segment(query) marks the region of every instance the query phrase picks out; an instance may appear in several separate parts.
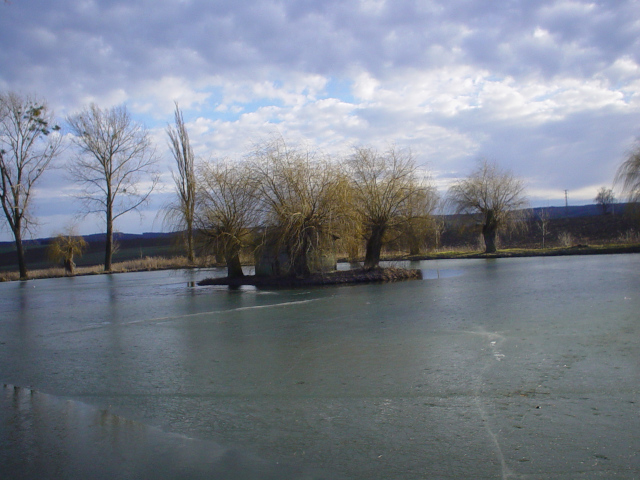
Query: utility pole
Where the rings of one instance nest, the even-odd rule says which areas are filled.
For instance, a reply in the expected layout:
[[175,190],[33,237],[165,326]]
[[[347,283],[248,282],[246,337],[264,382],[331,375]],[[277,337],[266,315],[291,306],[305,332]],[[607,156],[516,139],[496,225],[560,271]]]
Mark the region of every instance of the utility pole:
[[564,191],[565,195],[565,216],[568,216],[568,190],[565,189]]

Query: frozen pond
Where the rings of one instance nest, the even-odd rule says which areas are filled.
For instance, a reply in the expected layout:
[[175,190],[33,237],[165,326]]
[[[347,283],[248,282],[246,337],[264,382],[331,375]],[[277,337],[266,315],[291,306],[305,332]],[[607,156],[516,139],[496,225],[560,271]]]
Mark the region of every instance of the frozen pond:
[[425,280],[388,284],[273,291],[192,286],[194,281],[222,272],[202,271],[153,272],[0,283],[0,462],[3,478],[401,479],[640,478],[640,254],[578,257],[429,261],[410,265],[424,270]]

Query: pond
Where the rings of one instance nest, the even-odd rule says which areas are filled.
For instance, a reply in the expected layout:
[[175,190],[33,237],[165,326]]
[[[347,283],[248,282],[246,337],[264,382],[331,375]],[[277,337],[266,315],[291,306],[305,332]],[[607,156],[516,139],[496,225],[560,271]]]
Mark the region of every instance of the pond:
[[640,468],[640,254],[575,257],[420,261],[406,265],[424,270],[424,281],[285,290],[193,286],[201,278],[225,274],[218,270],[165,271],[64,278],[0,284],[0,465],[6,478],[408,479],[443,478],[639,478]]

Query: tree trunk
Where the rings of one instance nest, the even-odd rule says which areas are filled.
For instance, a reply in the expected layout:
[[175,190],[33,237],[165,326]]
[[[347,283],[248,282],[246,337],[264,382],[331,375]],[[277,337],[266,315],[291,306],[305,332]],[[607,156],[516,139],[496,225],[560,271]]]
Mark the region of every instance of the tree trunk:
[[385,231],[384,227],[374,226],[371,231],[371,235],[367,240],[364,266],[365,270],[370,270],[378,267],[379,264],[382,246],[382,239]]
[[187,259],[190,264],[195,263],[194,242],[193,235],[193,220],[189,218],[187,221],[187,230],[186,234],[187,252]]
[[75,273],[75,264],[73,261],[73,257],[69,257],[71,258],[66,258],[63,263],[64,264],[64,268],[65,270],[68,274],[73,276]]
[[245,277],[242,270],[242,266],[239,257],[239,248],[236,246],[229,248],[225,253],[225,258],[228,272],[227,275],[229,279]]
[[421,242],[417,235],[411,234],[408,235],[409,251],[409,255],[414,256],[418,256],[421,252]]
[[307,236],[303,234],[303,238],[299,240],[302,245],[294,255],[290,255],[290,260],[291,264],[290,269],[290,273],[298,277],[308,277],[311,273],[307,256],[307,253],[309,245],[309,240]]
[[494,253],[497,251],[496,246],[496,228],[484,225],[482,233],[484,238],[485,248],[485,253]]
[[15,241],[18,260],[19,270],[20,276],[20,280],[28,280],[28,275],[24,256],[24,252],[21,235],[21,227],[19,223],[18,223],[14,232]]
[[106,237],[105,254],[104,271],[110,272],[112,268],[112,261],[113,239],[113,229],[112,208],[110,204],[108,204],[106,212]]
[[485,217],[485,221],[482,228],[482,234],[484,238],[485,246],[485,253],[496,253],[496,234],[498,226],[495,215],[494,210],[491,209],[486,212]]

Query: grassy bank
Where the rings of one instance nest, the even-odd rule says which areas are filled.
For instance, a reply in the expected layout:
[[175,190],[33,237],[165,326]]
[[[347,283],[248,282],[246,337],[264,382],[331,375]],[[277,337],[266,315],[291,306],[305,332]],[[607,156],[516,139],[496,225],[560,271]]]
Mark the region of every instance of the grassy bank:
[[[401,258],[414,261],[440,259],[471,258],[501,258],[524,257],[557,256],[611,254],[640,253],[640,244],[629,244],[625,245],[617,244],[609,245],[577,245],[569,247],[539,248],[516,248],[499,250],[495,253],[489,254],[477,251],[459,250],[449,250],[414,256],[406,256]],[[389,260],[398,260],[400,257],[394,257]]]
[[[120,273],[161,270],[191,268],[203,268],[212,266],[208,258],[197,261],[195,264],[190,264],[185,257],[144,257],[144,258],[113,263],[111,273]],[[52,268],[29,270],[29,279],[38,279],[63,277],[68,275],[62,267],[52,267]],[[105,274],[104,269],[104,265],[87,266],[77,267],[74,276]],[[0,282],[5,281],[12,281],[19,280],[19,273],[16,271],[0,272]]]

